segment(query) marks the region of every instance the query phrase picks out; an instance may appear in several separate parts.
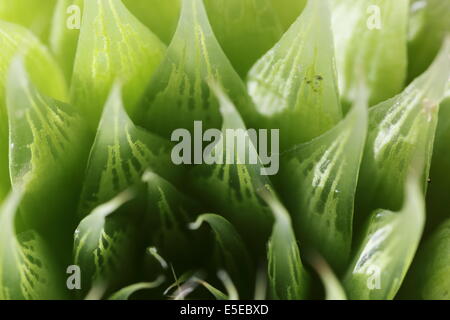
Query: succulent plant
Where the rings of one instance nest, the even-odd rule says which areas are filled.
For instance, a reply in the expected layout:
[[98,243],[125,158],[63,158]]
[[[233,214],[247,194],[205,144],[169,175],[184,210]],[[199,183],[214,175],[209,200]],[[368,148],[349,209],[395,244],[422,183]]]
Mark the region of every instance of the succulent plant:
[[[450,299],[450,157],[450,1],[436,0],[131,0],[0,0],[0,299],[291,299]],[[180,129],[196,137],[199,122],[204,130],[217,130],[224,144],[209,145],[193,164],[174,162],[174,132]],[[222,153],[229,143],[226,131],[276,130],[280,149],[272,152],[280,161],[276,174],[265,175],[268,155],[254,139],[247,139],[246,149],[232,148],[232,160]]]

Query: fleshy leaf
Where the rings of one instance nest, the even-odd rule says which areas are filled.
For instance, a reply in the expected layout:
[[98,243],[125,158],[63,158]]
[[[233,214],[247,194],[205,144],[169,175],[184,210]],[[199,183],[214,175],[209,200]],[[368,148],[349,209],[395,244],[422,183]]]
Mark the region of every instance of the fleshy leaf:
[[171,44],[168,49],[166,58],[161,65],[147,91],[144,101],[141,106],[142,117],[141,122],[144,127],[159,134],[168,139],[174,130],[180,128],[192,129],[195,120],[203,121],[205,128],[220,128],[221,120],[218,104],[206,81],[214,79],[224,87],[240,111],[249,108],[252,103],[246,92],[244,84],[232,67],[212,32],[202,0],[183,0],[180,22]]
[[417,149],[426,157],[426,163],[423,174],[424,184],[428,177],[440,103],[444,97],[447,83],[450,76],[450,38],[429,70],[406,88],[403,93],[372,108],[369,114],[369,131],[362,164],[357,196],[357,207],[367,213],[378,208],[385,208],[391,210],[397,210],[401,207],[404,193],[403,188],[411,162]]
[[349,299],[368,300],[390,300],[395,297],[410,266],[420,241],[425,221],[425,209],[424,196],[422,190],[422,181],[419,182],[419,173],[408,176],[403,207],[400,211],[396,212],[381,209],[376,211],[370,216],[365,234],[353,260],[348,269],[343,282]]
[[167,44],[169,44],[176,29],[180,13],[181,0],[124,0],[125,4],[132,13],[143,23],[147,26]]
[[165,53],[165,45],[127,10],[120,0],[100,1],[85,0],[84,7],[83,21],[79,38],[79,43],[76,55],[72,81],[72,100],[76,106],[82,110],[94,130],[102,113],[102,109],[110,91],[117,78],[124,84],[124,102],[127,110],[132,114],[144,91]]
[[247,290],[251,287],[252,263],[246,247],[241,237],[233,225],[224,218],[218,215],[212,214],[203,214],[197,218],[196,222],[191,225],[191,229],[199,229],[204,222],[208,223],[214,233],[216,250],[215,254],[219,264],[229,273],[231,277],[238,286],[242,286],[241,290]]
[[177,169],[170,167],[169,143],[158,137],[148,133],[144,130],[135,126],[130,119],[124,109],[120,84],[116,84],[113,88],[106,104],[89,159],[81,200],[79,213],[82,217],[98,205],[112,198],[119,193],[140,181],[143,173],[150,168],[163,175],[173,178],[177,173]]
[[[265,170],[261,163],[250,135],[245,133],[246,128],[234,105],[219,86],[215,84],[211,86],[220,102],[220,109],[223,119],[222,131],[212,147],[204,152],[205,162],[200,166],[196,166],[191,172],[191,184],[193,193],[205,199],[208,205],[230,221],[235,227],[253,252],[264,249],[260,246],[269,235],[273,220],[269,209],[258,195],[257,190],[266,185],[270,185],[269,179],[263,174]],[[246,150],[239,149],[235,143],[234,150],[227,142],[227,129],[232,129],[235,133],[239,131],[244,134],[241,138],[247,139]],[[253,158],[257,160],[252,165],[249,160]],[[234,141],[238,140],[233,136]]]
[[215,34],[226,54],[236,70],[241,76],[245,76],[252,65],[274,45],[282,35],[283,30],[277,15],[272,6],[271,0],[204,0],[207,11]]
[[298,17],[301,13],[305,6],[308,0],[271,0],[273,8],[276,11],[284,30],[287,30]]
[[292,226],[291,219],[289,214],[270,189],[260,189],[259,193],[270,207],[275,218],[275,222],[271,236],[268,245],[268,275],[271,288],[271,294],[273,299],[290,300],[301,300],[306,298],[308,289],[309,277],[304,268],[300,256],[299,249]]
[[74,264],[79,266],[83,273],[81,289],[85,291],[90,286],[105,286],[105,288],[111,288],[117,285],[126,279],[131,271],[133,263],[133,254],[136,249],[134,243],[136,236],[136,222],[133,216],[126,215],[124,205],[128,204],[136,195],[136,191],[128,189],[109,201],[97,207],[81,221],[74,235],[74,246],[73,250],[74,258]]
[[31,230],[17,235],[14,224],[16,215],[21,199],[21,191],[15,191],[8,196],[0,210],[0,300],[30,300],[65,299],[63,275],[65,274],[57,266],[50,256],[48,251],[40,236],[35,232]]
[[333,271],[324,259],[320,255],[316,254],[312,257],[311,263],[322,281],[325,291],[325,300],[347,300],[346,293],[339,280]]
[[21,25],[32,31],[44,42],[48,41],[49,27],[49,22],[51,19],[56,0],[42,0],[38,1],[32,0],[15,0],[11,1],[3,0],[0,3],[0,19],[2,20]]
[[164,281],[165,280],[164,276],[159,276],[156,280],[152,282],[138,283],[128,286],[118,291],[109,297],[108,300],[129,300],[130,296],[137,292],[138,291],[151,289],[159,287]]
[[50,35],[50,48],[65,74],[66,79],[69,83],[71,79],[80,31],[82,21],[83,7],[84,0],[58,0],[55,10],[52,23],[52,27]]
[[330,264],[338,271],[342,271],[348,263],[352,242],[354,201],[360,165],[367,131],[368,113],[365,101],[359,101],[347,115],[343,121],[330,131],[308,143],[301,145],[291,152],[282,155],[281,172],[277,179],[280,192],[293,216],[294,228],[303,245],[307,245],[319,251]]
[[411,13],[410,22],[408,55],[409,75],[410,82],[421,73],[426,70],[438,53],[446,35],[450,33],[450,2],[439,0],[413,0],[411,4]]
[[[24,55],[25,64],[31,72],[30,76],[33,80],[33,82],[38,84],[40,90],[50,96],[54,97],[63,101],[67,99],[67,89],[62,75],[50,55],[48,51],[31,32],[20,26],[13,24],[0,21],[0,47],[2,48],[0,54],[0,201],[5,197],[9,189],[10,179],[8,171],[8,121],[6,105],[6,84],[9,67],[15,55],[20,54]],[[2,1],[0,6],[5,6],[6,2]],[[7,6],[11,3],[8,1]]]
[[312,139],[324,133],[338,123],[342,117],[342,113],[338,93],[334,64],[334,53],[329,10],[326,0],[315,0],[309,2],[301,15],[285,34],[275,47],[259,60],[249,73],[247,85],[249,93],[255,102],[258,113],[263,119],[252,117],[250,123],[256,127],[267,127],[280,129],[281,145],[283,150]]
[[220,301],[229,300],[229,297],[224,293],[210,284],[205,281],[197,279],[198,283],[200,284],[214,296],[216,300],[222,300]]
[[13,61],[10,69],[7,86],[7,102],[10,132],[10,171],[13,188],[24,187],[24,192],[20,214],[23,223],[22,227],[35,229],[43,236],[48,239],[52,239],[51,247],[64,255],[71,244],[70,234],[75,226],[75,208],[77,203],[82,181],[81,177],[88,157],[89,143],[88,131],[81,117],[73,107],[45,96],[36,89],[29,78],[22,59],[18,58]]
[[175,265],[181,264],[185,269],[193,261],[198,251],[202,251],[206,246],[200,244],[197,237],[188,230],[187,225],[200,211],[199,205],[188,197],[180,192],[169,182],[151,171],[146,171],[142,179],[146,183],[147,189],[147,213],[146,218],[149,224],[146,228],[149,232],[150,236],[148,240],[154,246],[161,250],[162,254]]
[[370,0],[333,0],[332,5],[334,38],[336,47],[336,58],[341,96],[346,107],[355,101],[362,79],[369,88],[369,105],[372,106],[396,95],[403,87],[407,71],[407,31],[409,7],[409,0],[380,0],[375,2]]
[[438,228],[419,250],[407,279],[411,282],[406,281],[409,285],[405,288],[410,299],[441,300],[450,300],[450,219],[446,219]]

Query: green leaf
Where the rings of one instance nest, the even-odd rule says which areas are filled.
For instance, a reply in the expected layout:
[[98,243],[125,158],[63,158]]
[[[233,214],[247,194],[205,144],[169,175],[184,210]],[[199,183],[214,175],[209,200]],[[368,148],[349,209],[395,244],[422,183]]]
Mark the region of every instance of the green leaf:
[[340,121],[342,116],[335,73],[333,43],[330,25],[330,16],[327,2],[323,0],[310,1],[302,14],[286,33],[277,45],[258,61],[249,73],[247,85],[249,93],[255,102],[258,114],[263,119],[253,116],[250,122],[255,127],[266,127],[280,129],[281,144],[282,150],[310,140],[326,132]]
[[63,274],[55,263],[41,238],[35,231],[31,230],[21,233],[17,235],[14,223],[22,195],[21,191],[14,191],[7,198],[0,209],[0,300],[37,300],[64,299],[65,295],[63,287],[65,283],[62,278]]
[[34,87],[26,71],[23,59],[18,58],[13,61],[10,69],[7,86],[7,101],[10,129],[10,146],[9,150],[10,164],[10,171],[13,188],[24,187],[24,192],[20,215],[23,223],[22,227],[35,229],[46,238],[51,240],[52,249],[63,254],[67,254],[67,248],[71,246],[70,234],[75,226],[75,208],[77,203],[82,181],[81,177],[84,170],[88,154],[89,142],[88,132],[81,117],[73,107],[43,95]]
[[[8,147],[9,143],[8,122],[6,103],[6,84],[9,67],[14,56],[19,53],[23,55],[27,67],[30,71],[30,76],[35,84],[37,83],[41,91],[50,96],[54,97],[63,101],[67,99],[67,89],[63,77],[54,61],[51,57],[48,51],[31,32],[20,26],[6,22],[0,21],[0,46],[2,49],[0,53],[0,201],[5,197],[10,187],[10,178],[8,170]],[[5,2],[1,2],[0,6],[5,6]]]
[[377,210],[370,216],[365,234],[348,269],[343,282],[349,299],[378,300],[394,299],[402,283],[415,254],[421,238],[425,220],[425,209],[424,196],[421,190],[422,184],[419,180],[419,172],[409,175],[405,190],[405,197],[403,208],[397,212],[385,210]]
[[346,106],[351,104],[355,99],[362,80],[369,88],[369,105],[371,106],[390,98],[400,92],[403,87],[407,71],[407,32],[409,5],[409,0],[380,0],[375,2],[370,0],[334,0],[332,4],[334,38],[336,47],[336,58],[341,96]]
[[448,219],[437,228],[432,235],[419,250],[412,267],[411,271],[408,275],[411,285],[405,288],[408,294],[411,299],[440,300],[450,300],[450,294],[450,219]]
[[29,29],[41,39],[42,41],[47,42],[48,38],[50,24],[49,23],[52,15],[56,0],[42,0],[38,1],[32,0],[16,0],[12,1],[2,0],[0,3],[0,20],[6,21],[21,25]]
[[308,0],[271,0],[272,5],[278,16],[281,23],[283,27],[283,30],[288,30],[292,23],[296,20],[303,10]]
[[136,197],[136,191],[128,189],[109,201],[97,207],[87,216],[82,220],[75,231],[73,252],[74,256],[74,263],[79,266],[83,273],[82,282],[82,290],[85,291],[91,286],[103,285],[107,288],[114,287],[126,279],[131,271],[134,261],[133,256],[136,249],[135,241],[137,236],[134,217],[125,214],[126,209],[123,205],[127,204]]
[[130,296],[132,295],[138,291],[149,289],[153,289],[159,287],[165,280],[164,276],[159,276],[156,280],[152,282],[148,282],[138,283],[128,286],[118,291],[109,297],[108,300],[129,300]]
[[170,42],[176,29],[180,13],[181,1],[179,0],[124,0],[125,4],[132,13],[138,18],[162,40],[167,44]]
[[[198,204],[179,191],[169,182],[151,171],[146,171],[142,179],[146,183],[147,189],[147,210],[146,219],[148,223],[147,229],[150,236],[148,239],[153,246],[157,247],[168,260],[175,265],[180,265],[184,268],[188,268],[195,258],[202,245],[197,237],[188,231],[187,225],[191,219],[201,212]],[[198,267],[194,263],[193,267]]]
[[366,101],[359,101],[347,115],[343,121],[330,131],[308,143],[299,146],[293,151],[283,155],[281,165],[281,171],[276,181],[284,200],[293,216],[295,230],[303,245],[312,247],[319,251],[325,258],[338,272],[347,266],[352,243],[354,202],[359,171],[367,131],[368,115]]
[[277,15],[272,6],[271,0],[205,0],[205,5],[215,34],[226,54],[239,74],[244,77],[253,64],[273,46],[279,39],[282,36],[283,30]]
[[450,2],[439,0],[413,0],[411,4],[411,15],[409,25],[408,61],[409,71],[408,77],[410,81],[426,70],[438,53],[446,35],[450,32],[450,19],[447,18],[450,16]]
[[168,49],[166,57],[156,74],[146,93],[146,98],[141,107],[141,124],[148,129],[169,139],[174,130],[180,128],[193,129],[194,120],[203,121],[206,128],[220,128],[221,120],[218,104],[206,81],[215,80],[223,86],[240,110],[248,109],[252,104],[244,85],[223,52],[211,29],[202,0],[184,0],[179,25],[171,44]]
[[228,296],[224,293],[218,289],[211,285],[205,281],[198,279],[197,282],[203,286],[206,289],[213,295],[215,299],[221,301],[230,300]]
[[134,17],[119,0],[103,1],[97,1],[85,0],[84,7],[83,23],[80,32],[78,49],[76,54],[72,82],[72,99],[77,107],[84,113],[92,128],[95,129],[102,112],[103,106],[114,83],[118,79],[123,83],[124,101],[127,110],[132,114],[144,91],[165,53],[165,46],[157,37]]
[[259,193],[270,207],[275,218],[275,222],[271,236],[268,245],[267,256],[268,254],[268,273],[271,290],[272,299],[291,300],[301,300],[306,298],[308,287],[309,277],[304,268],[301,261],[299,249],[292,226],[291,219],[289,214],[270,189],[259,189]]
[[[264,249],[261,245],[269,235],[273,220],[269,209],[258,195],[257,190],[263,186],[271,184],[267,176],[262,175],[264,169],[259,159],[253,164],[242,164],[244,159],[250,159],[258,156],[250,136],[245,133],[245,126],[234,105],[217,84],[212,84],[212,90],[219,100],[223,122],[221,134],[215,145],[204,151],[204,164],[193,168],[190,175],[190,185],[192,192],[206,201],[207,205],[230,221],[237,229],[252,252],[259,252]],[[234,149],[227,143],[227,139],[236,141],[236,137],[227,137],[227,129],[240,130],[232,132],[242,133],[241,137],[247,140],[247,147],[244,151],[235,144]],[[247,230],[252,230],[251,235]]]
[[407,176],[408,169],[417,149],[425,156],[426,162],[423,173],[424,184],[428,177],[440,103],[444,97],[447,83],[450,76],[450,38],[439,55],[427,72],[417,79],[399,95],[372,108],[369,115],[369,132],[362,164],[357,197],[358,201],[357,206],[363,212],[369,212],[377,208],[384,208],[397,211],[401,206],[404,193],[404,182]]
[[318,274],[323,284],[325,291],[325,300],[347,300],[346,294],[339,280],[333,271],[324,259],[320,255],[316,254],[311,258],[311,263]]
[[82,19],[83,7],[84,0],[58,0],[54,13],[52,23],[52,27],[50,35],[50,48],[59,64],[64,72],[67,81],[69,82],[71,79],[80,31]]
[[214,233],[216,250],[215,255],[218,260],[218,265],[223,266],[237,285],[242,289],[241,291],[247,290],[251,287],[252,281],[252,263],[246,247],[241,237],[233,225],[224,218],[218,215],[212,214],[203,214],[197,218],[196,222],[190,225],[191,229],[195,230],[200,228],[204,222],[208,223]]
[[122,98],[121,86],[117,83],[112,90],[105,107],[89,159],[80,202],[79,215],[84,216],[98,205],[109,200],[119,193],[140,181],[145,170],[151,168],[157,172],[173,179],[178,170],[166,165],[171,162],[169,154],[170,147],[169,143],[158,137],[148,133],[144,130],[135,126],[128,116],[124,109]]

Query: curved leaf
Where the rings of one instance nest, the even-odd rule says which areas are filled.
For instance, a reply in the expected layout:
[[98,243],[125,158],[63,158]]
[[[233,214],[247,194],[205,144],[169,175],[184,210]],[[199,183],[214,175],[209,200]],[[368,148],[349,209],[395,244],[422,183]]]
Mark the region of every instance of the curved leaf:
[[[58,0],[54,13],[52,23],[52,27],[50,35],[50,48],[58,62],[64,72],[67,81],[69,82],[71,79],[80,31],[82,19],[83,7],[84,0]],[[79,21],[80,25],[76,25]]]
[[215,34],[230,61],[241,76],[245,76],[251,66],[275,44],[282,35],[283,30],[275,11],[274,11],[270,0],[204,0],[207,11]]
[[157,172],[172,178],[178,171],[166,165],[170,162],[169,150],[171,146],[162,139],[148,133],[144,130],[134,126],[123,107],[121,88],[117,83],[112,90],[105,107],[96,138],[91,150],[80,203],[79,214],[83,216],[90,212],[94,207],[108,200],[141,180],[142,175],[147,168],[152,168]]
[[216,249],[215,255],[219,260],[219,265],[221,264],[230,275],[234,282],[243,290],[241,291],[247,290],[251,287],[252,263],[244,243],[234,226],[224,218],[218,215],[212,214],[203,214],[197,218],[196,222],[190,225],[190,228],[194,230],[199,229],[204,222],[208,223],[214,233]]
[[438,116],[439,104],[444,97],[447,83],[450,76],[450,38],[436,60],[426,73],[416,80],[401,94],[372,108],[369,115],[369,132],[361,168],[358,195],[358,206],[362,212],[369,212],[377,208],[386,208],[392,210],[398,210],[402,203],[404,183],[412,160],[417,149],[425,156],[426,162],[423,173],[424,184],[428,177],[432,151]]
[[377,300],[393,299],[401,285],[415,254],[421,238],[425,220],[425,206],[423,193],[421,189],[421,180],[419,183],[419,174],[409,176],[405,189],[406,191],[403,207],[399,212],[384,210],[377,210],[370,216],[366,232],[354,258],[344,278],[344,286],[350,299]]
[[[128,275],[133,264],[134,244],[136,237],[136,230],[132,216],[124,216],[123,209],[119,211],[124,205],[128,203],[136,196],[134,191],[126,190],[111,200],[97,207],[81,221],[76,230],[74,236],[74,246],[73,250],[74,258],[74,263],[79,266],[83,274],[82,281],[82,288],[83,292],[91,286],[103,285],[107,288],[111,288],[122,282]],[[117,212],[114,216],[110,215]]]
[[272,234],[268,243],[268,273],[271,290],[272,298],[284,300],[300,300],[306,298],[309,282],[309,277],[304,268],[300,257],[299,248],[292,227],[291,220],[289,214],[269,188],[259,189],[259,193],[270,207],[275,218],[275,223],[273,229]]
[[[10,171],[13,188],[24,187],[24,192],[20,215],[23,223],[22,227],[35,229],[48,239],[52,239],[51,243],[52,249],[63,254],[67,254],[67,250],[71,245],[70,235],[75,225],[75,213],[73,209],[76,205],[81,187],[81,178],[88,155],[89,138],[87,134],[87,129],[78,113],[73,107],[42,95],[31,83],[22,60],[19,58],[14,60],[11,66],[7,86],[7,101],[10,129]],[[58,224],[58,228],[53,227]]]
[[[8,121],[6,105],[6,84],[9,67],[15,55],[21,53],[24,57],[25,63],[30,72],[30,76],[33,80],[33,82],[38,84],[40,90],[48,95],[64,101],[67,96],[67,89],[63,78],[56,64],[51,57],[48,51],[31,32],[20,26],[6,22],[0,21],[0,46],[2,49],[0,52],[0,200],[4,198],[9,190],[10,182],[10,177],[8,171],[8,146],[9,144]],[[6,2],[1,2],[0,6],[4,6]]]
[[295,231],[302,241],[302,245],[307,245],[317,249],[337,271],[341,271],[347,264],[349,257],[352,243],[354,202],[359,171],[367,130],[368,117],[367,106],[365,102],[361,101],[354,106],[352,110],[341,123],[328,132],[310,142],[300,146],[293,151],[283,155],[280,175],[277,179],[279,189],[293,216]]
[[15,218],[21,199],[22,195],[20,191],[15,191],[8,196],[0,210],[0,300],[33,300],[62,299],[66,297],[63,287],[64,284],[62,268],[60,270],[50,256],[48,251],[40,236],[35,231],[28,231],[17,235],[14,224]]
[[308,0],[271,0],[273,8],[276,11],[284,30],[287,30],[298,17],[301,13],[305,6]]
[[362,79],[369,89],[369,106],[375,105],[399,93],[403,87],[407,71],[407,32],[409,5],[409,0],[380,0],[375,2],[370,0],[334,0],[333,5],[333,27],[336,49],[336,58],[341,96],[347,106],[353,103],[356,98]]
[[307,142],[327,131],[340,121],[342,117],[341,107],[339,101],[334,64],[333,42],[331,33],[329,9],[326,0],[315,0],[309,2],[301,15],[285,34],[278,44],[259,60],[249,73],[247,82],[248,90],[255,103],[258,114],[264,118],[260,120],[253,117],[251,123],[253,125],[280,129],[281,145],[284,150],[300,143]]
[[408,76],[410,81],[427,69],[437,55],[446,35],[450,32],[450,19],[447,18],[450,16],[450,2],[439,0],[411,0],[411,10],[408,51],[409,72]]
[[132,13],[143,23],[167,44],[170,42],[176,29],[179,17],[181,4],[181,0],[124,0],[125,4]]
[[101,1],[85,0],[83,20],[79,38],[79,43],[76,55],[72,81],[72,100],[76,106],[81,109],[94,130],[102,113],[102,109],[110,91],[117,78],[124,84],[124,100],[127,110],[132,114],[148,83],[165,54],[165,46],[157,37],[134,17],[119,0]]
[[165,280],[164,276],[159,276],[155,281],[151,282],[139,283],[128,286],[120,290],[109,297],[108,300],[129,300],[130,296],[139,291],[147,289],[151,289],[159,287],[164,281]]
[[168,139],[174,130],[180,128],[185,128],[193,132],[194,120],[203,121],[205,127],[212,128],[220,128],[221,120],[218,104],[206,81],[215,80],[222,84],[240,110],[245,110],[252,105],[242,81],[232,67],[213,34],[208,19],[202,0],[183,0],[180,22],[171,44],[168,49],[166,58],[157,72],[146,94],[146,98],[141,106],[142,117],[140,122],[148,129],[159,134]]
[[336,276],[333,271],[324,259],[319,255],[314,255],[311,262],[314,268],[318,274],[323,284],[325,291],[325,300],[347,300],[346,294],[339,280]]

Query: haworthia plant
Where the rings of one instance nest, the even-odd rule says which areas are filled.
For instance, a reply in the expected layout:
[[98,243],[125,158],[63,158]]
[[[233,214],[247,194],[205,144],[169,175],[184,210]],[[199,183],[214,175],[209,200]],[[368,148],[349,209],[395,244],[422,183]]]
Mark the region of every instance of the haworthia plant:
[[406,79],[407,67],[407,44],[406,46],[409,7],[409,0],[400,0],[396,1],[386,0],[375,1],[367,0],[338,0],[331,1],[333,8],[333,29],[336,48],[336,56],[341,97],[345,105],[349,105],[355,100],[358,93],[360,79],[363,78],[369,89],[369,104],[372,106],[392,97],[400,92]]
[[102,109],[109,93],[110,88],[118,78],[123,83],[124,103],[129,112],[133,113],[143,93],[148,82],[165,54],[165,45],[148,29],[136,18],[130,13],[120,0],[102,1],[95,1],[85,0],[82,22],[73,73],[71,93],[73,102],[83,113],[94,130],[102,113]]
[[293,151],[282,155],[282,172],[277,179],[281,193],[293,215],[294,228],[299,238],[303,240],[303,244],[317,249],[333,267],[340,271],[347,265],[352,244],[354,200],[360,165],[363,152],[367,129],[367,107],[365,101],[359,101],[358,103],[342,122],[330,131],[308,143],[299,146]]
[[368,220],[367,229],[352,261],[349,266],[344,278],[344,285],[349,299],[371,299],[378,300],[393,299],[401,285],[414,256],[420,241],[425,221],[425,206],[422,188],[422,182],[419,178],[419,172],[410,174],[406,184],[403,208],[397,212],[381,209],[372,213]]
[[320,135],[330,129],[342,119],[342,113],[338,93],[334,63],[334,55],[332,35],[330,25],[330,15],[328,5],[326,0],[309,1],[304,11],[279,42],[262,58],[255,65],[249,73],[247,84],[249,93],[255,102],[258,114],[262,116],[262,120],[250,118],[252,125],[280,129],[281,146],[283,150],[308,141]]
[[416,151],[419,148],[426,158],[426,164],[423,173],[423,185],[428,178],[440,103],[445,98],[447,82],[450,76],[450,39],[443,47],[439,55],[427,72],[417,79],[405,89],[403,93],[372,108],[369,115],[369,132],[361,168],[360,183],[359,203],[363,211],[382,207],[392,210],[398,210],[403,202],[403,182],[406,178],[409,167]]
[[212,31],[202,0],[183,0],[180,21],[176,32],[167,52],[167,56],[157,71],[147,91],[146,96],[141,106],[141,123],[147,128],[169,139],[173,130],[180,128],[192,129],[194,120],[203,121],[208,128],[220,128],[220,120],[219,106],[206,81],[215,80],[221,83],[239,110],[248,110],[252,104],[246,92],[245,87],[223,52]]
[[450,189],[450,34],[449,0],[0,0],[0,299],[108,299],[112,300],[183,299],[292,299],[450,299],[448,193]]

